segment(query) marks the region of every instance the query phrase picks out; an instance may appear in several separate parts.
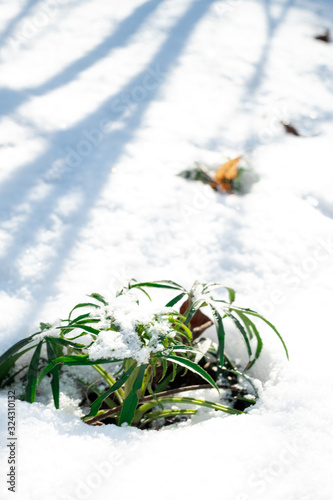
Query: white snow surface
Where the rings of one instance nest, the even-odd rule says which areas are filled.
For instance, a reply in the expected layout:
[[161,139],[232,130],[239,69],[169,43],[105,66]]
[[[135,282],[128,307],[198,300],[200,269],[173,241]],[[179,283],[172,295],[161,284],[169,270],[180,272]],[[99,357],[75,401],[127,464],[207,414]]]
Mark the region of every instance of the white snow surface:
[[[333,29],[333,4],[331,0],[124,0],[120,2],[77,0],[5,0],[1,1],[0,43],[0,283],[1,353],[18,340],[37,330],[39,322],[65,316],[73,305],[92,292],[108,293],[129,277],[141,280],[172,279],[188,287],[195,281],[219,281],[238,290],[237,304],[262,311],[280,329],[290,350],[290,362],[285,361],[280,344],[268,329],[263,332],[265,345],[262,358],[250,373],[262,382],[261,401],[244,416],[217,415],[156,432],[111,426],[89,427],[67,411],[71,405],[67,395],[62,396],[66,412],[40,404],[17,403],[18,447],[17,500],[117,498],[231,498],[237,500],[332,500],[333,483],[332,379],[333,165],[333,46],[313,39],[326,28]],[[224,196],[203,185],[185,181],[175,175],[197,161],[209,166],[242,154],[261,178],[245,196]],[[7,489],[7,394],[1,393],[1,500],[14,497]],[[229,350],[233,357],[243,360],[243,347],[229,335]],[[304,137],[286,135],[280,120],[289,120]]]

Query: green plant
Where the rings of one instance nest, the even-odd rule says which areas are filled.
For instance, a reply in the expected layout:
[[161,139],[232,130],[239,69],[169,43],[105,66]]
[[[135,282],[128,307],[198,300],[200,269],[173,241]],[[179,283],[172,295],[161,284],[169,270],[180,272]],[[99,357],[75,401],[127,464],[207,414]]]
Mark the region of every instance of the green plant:
[[246,159],[240,156],[234,159],[230,159],[216,168],[212,167],[207,167],[196,162],[195,161],[194,168],[183,170],[177,175],[181,177],[190,180],[199,181],[205,184],[209,184],[214,190],[226,193],[244,193],[248,192],[253,184],[258,181],[259,177],[249,165]]
[[[35,401],[37,386],[45,376],[49,375],[55,408],[59,408],[60,374],[61,366],[91,366],[102,377],[109,388],[102,393],[96,386],[94,390],[96,399],[91,403],[90,411],[82,420],[91,424],[105,420],[121,425],[125,424],[145,427],[156,419],[192,415],[197,409],[172,409],[164,407],[169,404],[202,406],[236,415],[243,411],[217,403],[200,399],[180,396],[179,393],[203,387],[214,387],[218,392],[224,372],[252,381],[244,372],[252,367],[261,354],[263,342],[253,318],[261,319],[274,331],[281,341],[288,357],[288,351],[280,334],[270,322],[255,311],[234,306],[235,291],[218,283],[195,283],[189,291],[173,281],[144,282],[140,283],[132,280],[108,302],[101,295],[94,293],[89,296],[93,301],[77,304],[70,312],[68,318],[53,325],[42,323],[40,331],[18,342],[0,357],[0,383],[2,387],[12,383],[20,371],[26,369],[25,379],[26,383],[24,399],[31,403]],[[239,371],[225,351],[225,317],[233,322],[244,341],[249,360],[243,371]],[[203,307],[209,308],[214,319],[218,340],[217,345],[192,336],[191,323]],[[146,290],[151,288],[169,290],[176,294],[163,308],[153,308],[151,297]],[[206,383],[187,387],[171,386],[183,370],[189,371]],[[29,365],[15,372],[14,366],[18,359],[29,351],[33,352]],[[228,292],[228,301],[213,297],[213,291],[222,287]],[[180,314],[174,307],[186,298],[184,314]],[[213,370],[210,374],[203,366],[209,357],[212,361]],[[138,293],[143,292],[149,300],[141,304]],[[110,363],[115,367],[111,374],[102,366]],[[249,404],[254,403],[257,396],[254,386],[254,400],[245,399]]]

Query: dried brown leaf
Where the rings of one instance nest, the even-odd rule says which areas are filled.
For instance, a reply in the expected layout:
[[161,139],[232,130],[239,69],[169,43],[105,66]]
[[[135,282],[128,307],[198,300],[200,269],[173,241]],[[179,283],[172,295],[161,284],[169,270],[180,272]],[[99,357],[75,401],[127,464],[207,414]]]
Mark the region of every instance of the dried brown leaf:
[[230,160],[220,166],[215,173],[214,180],[211,186],[216,189],[218,185],[222,190],[227,192],[231,190],[232,186],[232,180],[237,176],[239,163],[242,157],[241,156]]
[[300,135],[296,129],[296,128],[291,125],[290,124],[286,122],[282,122],[282,123],[284,127],[286,132],[293,135],[297,136],[301,136]]
[[318,40],[328,43],[332,42],[331,41],[330,34],[329,30],[325,30],[325,32],[323,34],[315,36],[315,39]]

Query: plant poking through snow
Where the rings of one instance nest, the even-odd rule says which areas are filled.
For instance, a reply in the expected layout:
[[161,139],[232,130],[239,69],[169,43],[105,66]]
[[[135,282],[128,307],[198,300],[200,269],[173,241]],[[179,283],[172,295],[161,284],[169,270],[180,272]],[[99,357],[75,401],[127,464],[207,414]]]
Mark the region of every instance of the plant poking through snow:
[[201,182],[205,184],[209,184],[214,190],[226,193],[244,193],[248,192],[252,184],[258,181],[258,177],[252,169],[248,167],[245,159],[241,155],[222,164],[216,169],[209,169],[196,162],[194,168],[180,172],[178,175],[183,178]]
[[[198,385],[166,390],[182,370],[189,370],[205,382],[201,387],[214,387],[218,392],[218,377],[213,378],[199,363],[210,353],[214,356],[220,373],[226,371],[245,378],[251,383],[250,379],[244,372],[252,367],[261,354],[263,343],[253,318],[261,319],[279,336],[288,357],[287,349],[280,334],[269,321],[254,311],[233,305],[235,298],[234,290],[216,283],[195,283],[189,291],[173,281],[163,281],[139,283],[132,280],[108,302],[100,295],[95,293],[89,296],[93,301],[77,304],[71,311],[66,320],[60,320],[54,325],[42,323],[40,331],[18,342],[0,357],[0,386],[11,384],[18,373],[14,368],[16,361],[29,350],[33,353],[26,374],[25,400],[32,403],[35,399],[37,386],[45,376],[49,374],[55,408],[59,408],[60,372],[62,366],[92,366],[110,387],[102,393],[96,389],[97,399],[91,404],[90,411],[82,420],[92,425],[106,419],[118,425],[126,424],[142,427],[157,419],[164,417],[188,416],[194,414],[198,409],[183,409],[182,405],[202,406],[232,414],[243,413],[233,408],[201,399],[179,396],[180,391],[198,389]],[[245,343],[249,358],[247,366],[240,373],[225,351],[224,318],[228,318],[233,322]],[[204,307],[209,308],[214,319],[218,341],[216,346],[210,342],[200,342],[196,333],[194,342],[192,332],[195,317],[209,319],[198,310]],[[163,289],[175,292],[175,296],[161,309],[155,309],[148,293],[149,288]],[[214,298],[213,290],[223,287],[228,293],[228,300]],[[101,366],[112,362],[118,371],[111,375]],[[181,315],[174,307],[186,298]],[[142,292],[150,299],[142,304],[137,296]],[[180,409],[163,408],[165,404],[180,404]]]

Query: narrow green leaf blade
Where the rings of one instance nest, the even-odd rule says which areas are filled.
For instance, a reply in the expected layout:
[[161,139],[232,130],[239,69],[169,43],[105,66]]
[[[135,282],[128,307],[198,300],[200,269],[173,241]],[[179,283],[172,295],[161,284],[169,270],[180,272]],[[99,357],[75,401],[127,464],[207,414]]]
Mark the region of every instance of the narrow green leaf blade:
[[231,305],[235,300],[236,296],[236,294],[235,290],[229,287],[225,287],[225,288],[228,292],[229,296],[229,301]]
[[69,346],[73,347],[77,349],[85,348],[87,346],[84,344],[79,344],[74,342],[70,340],[60,338],[56,337],[44,337],[47,339],[48,343],[51,342],[51,343],[67,347]]
[[135,365],[133,365],[118,379],[112,387],[102,394],[92,403],[91,407],[90,412],[85,418],[89,418],[93,417],[97,414],[100,407],[104,400],[111,394],[122,387],[129,377],[135,368]]
[[[54,405],[56,409],[59,409],[60,382],[60,365],[56,365],[51,372],[52,378],[51,383]],[[59,356],[56,350],[56,346],[52,345],[52,342],[48,339],[46,339],[47,353],[48,362],[50,363]]]
[[193,317],[196,313],[197,311],[200,307],[203,301],[201,298],[200,300],[194,301],[191,306],[189,310],[186,315],[185,326],[189,325]]
[[92,333],[97,336],[100,332],[101,331],[83,324],[81,324],[77,325],[73,324],[67,327],[63,327],[64,332],[65,331],[68,330],[70,331],[76,328],[83,330],[87,332]]
[[223,323],[222,316],[218,310],[210,303],[210,307],[212,311],[216,328],[218,339],[218,355],[220,363],[220,366],[223,367],[224,365],[224,360],[225,338],[225,331]]
[[101,307],[97,304],[89,302],[85,302],[87,303],[80,303],[75,306],[70,312],[69,315],[69,319],[70,319],[72,314],[76,309],[86,307],[90,307],[99,308]]
[[103,364],[123,361],[119,359],[104,359],[90,360],[88,355],[67,355],[65,356],[61,356],[54,360],[47,366],[44,369],[40,375],[38,383],[40,383],[44,376],[48,374],[57,364],[64,364],[68,366],[87,366],[99,364]]
[[87,296],[90,297],[91,297],[104,304],[104,305],[108,305],[108,303],[103,296],[97,293],[93,293]]
[[244,310],[241,310],[246,314],[251,315],[256,317],[260,319],[266,323],[277,335],[281,342],[283,346],[288,360],[289,360],[289,355],[288,350],[284,341],[281,335],[278,331],[275,326],[264,317],[261,315],[260,314],[248,309]]
[[118,424],[119,426],[126,422],[129,426],[130,425],[134,417],[138,402],[138,396],[137,392],[141,389],[143,381],[146,368],[144,364],[139,367],[137,376],[133,384],[132,389],[124,400]]
[[18,359],[24,354],[35,347],[36,346],[31,346],[24,350],[16,353],[6,359],[1,363],[0,368],[0,386],[1,388],[4,383],[7,383],[9,373],[14,366],[17,359]]
[[205,293],[210,293],[213,289],[222,288],[226,289],[228,292],[229,298],[229,302],[230,304],[234,302],[236,295],[236,293],[234,289],[223,285],[217,282],[210,282],[212,283],[208,283],[204,286],[203,291]]
[[236,375],[243,378],[250,384],[254,391],[256,397],[259,397],[258,391],[251,379],[251,378],[242,372],[241,372],[236,369],[228,369],[224,367],[223,370]]
[[215,388],[216,388],[219,393],[219,389],[217,385],[213,379],[203,368],[192,361],[186,358],[175,356],[167,355],[169,356],[165,356],[165,358],[175,364],[177,364],[184,367],[197,374]]
[[232,320],[236,327],[238,331],[239,331],[245,342],[247,350],[249,357],[252,355],[252,350],[249,339],[248,338],[247,333],[245,329],[238,319],[232,314],[230,312],[226,312],[227,316]]
[[218,403],[212,402],[206,400],[189,397],[183,396],[166,396],[158,399],[159,402],[164,403],[172,403],[191,404],[206,407],[220,411],[230,414],[237,415],[244,413],[242,411],[238,410],[232,408]]
[[168,410],[165,410],[157,412],[153,412],[149,413],[142,423],[140,424],[140,428],[152,421],[160,418],[164,418],[178,416],[189,416],[193,415],[197,413],[197,410],[193,409],[180,409],[174,410],[176,409],[172,409]]
[[238,316],[241,318],[244,324],[247,328],[248,330],[252,331],[255,336],[257,340],[257,345],[255,354],[253,359],[246,368],[246,370],[250,369],[258,359],[260,356],[263,346],[263,342],[258,330],[256,326],[247,316],[242,313],[238,311],[237,312]]
[[168,364],[167,366],[167,362],[163,357],[162,360],[162,365],[163,369],[162,374],[159,380],[158,379],[159,384],[165,377],[167,372]]
[[163,288],[168,289],[172,289],[181,290],[185,292],[187,291],[180,285],[170,280],[162,280],[160,281],[147,282],[135,283],[130,285],[130,288],[143,287]]
[[[18,351],[32,341],[35,334],[27,338],[21,340],[15,344],[4,353],[0,358],[0,365],[7,359],[9,358]],[[41,332],[36,332],[39,333]]]
[[183,292],[182,293],[178,295],[171,300],[166,304],[166,307],[172,307],[182,299],[186,294],[187,293]]
[[40,356],[43,343],[43,340],[39,342],[33,355],[28,369],[27,378],[27,384],[25,394],[25,401],[32,403],[35,401],[38,373]]

